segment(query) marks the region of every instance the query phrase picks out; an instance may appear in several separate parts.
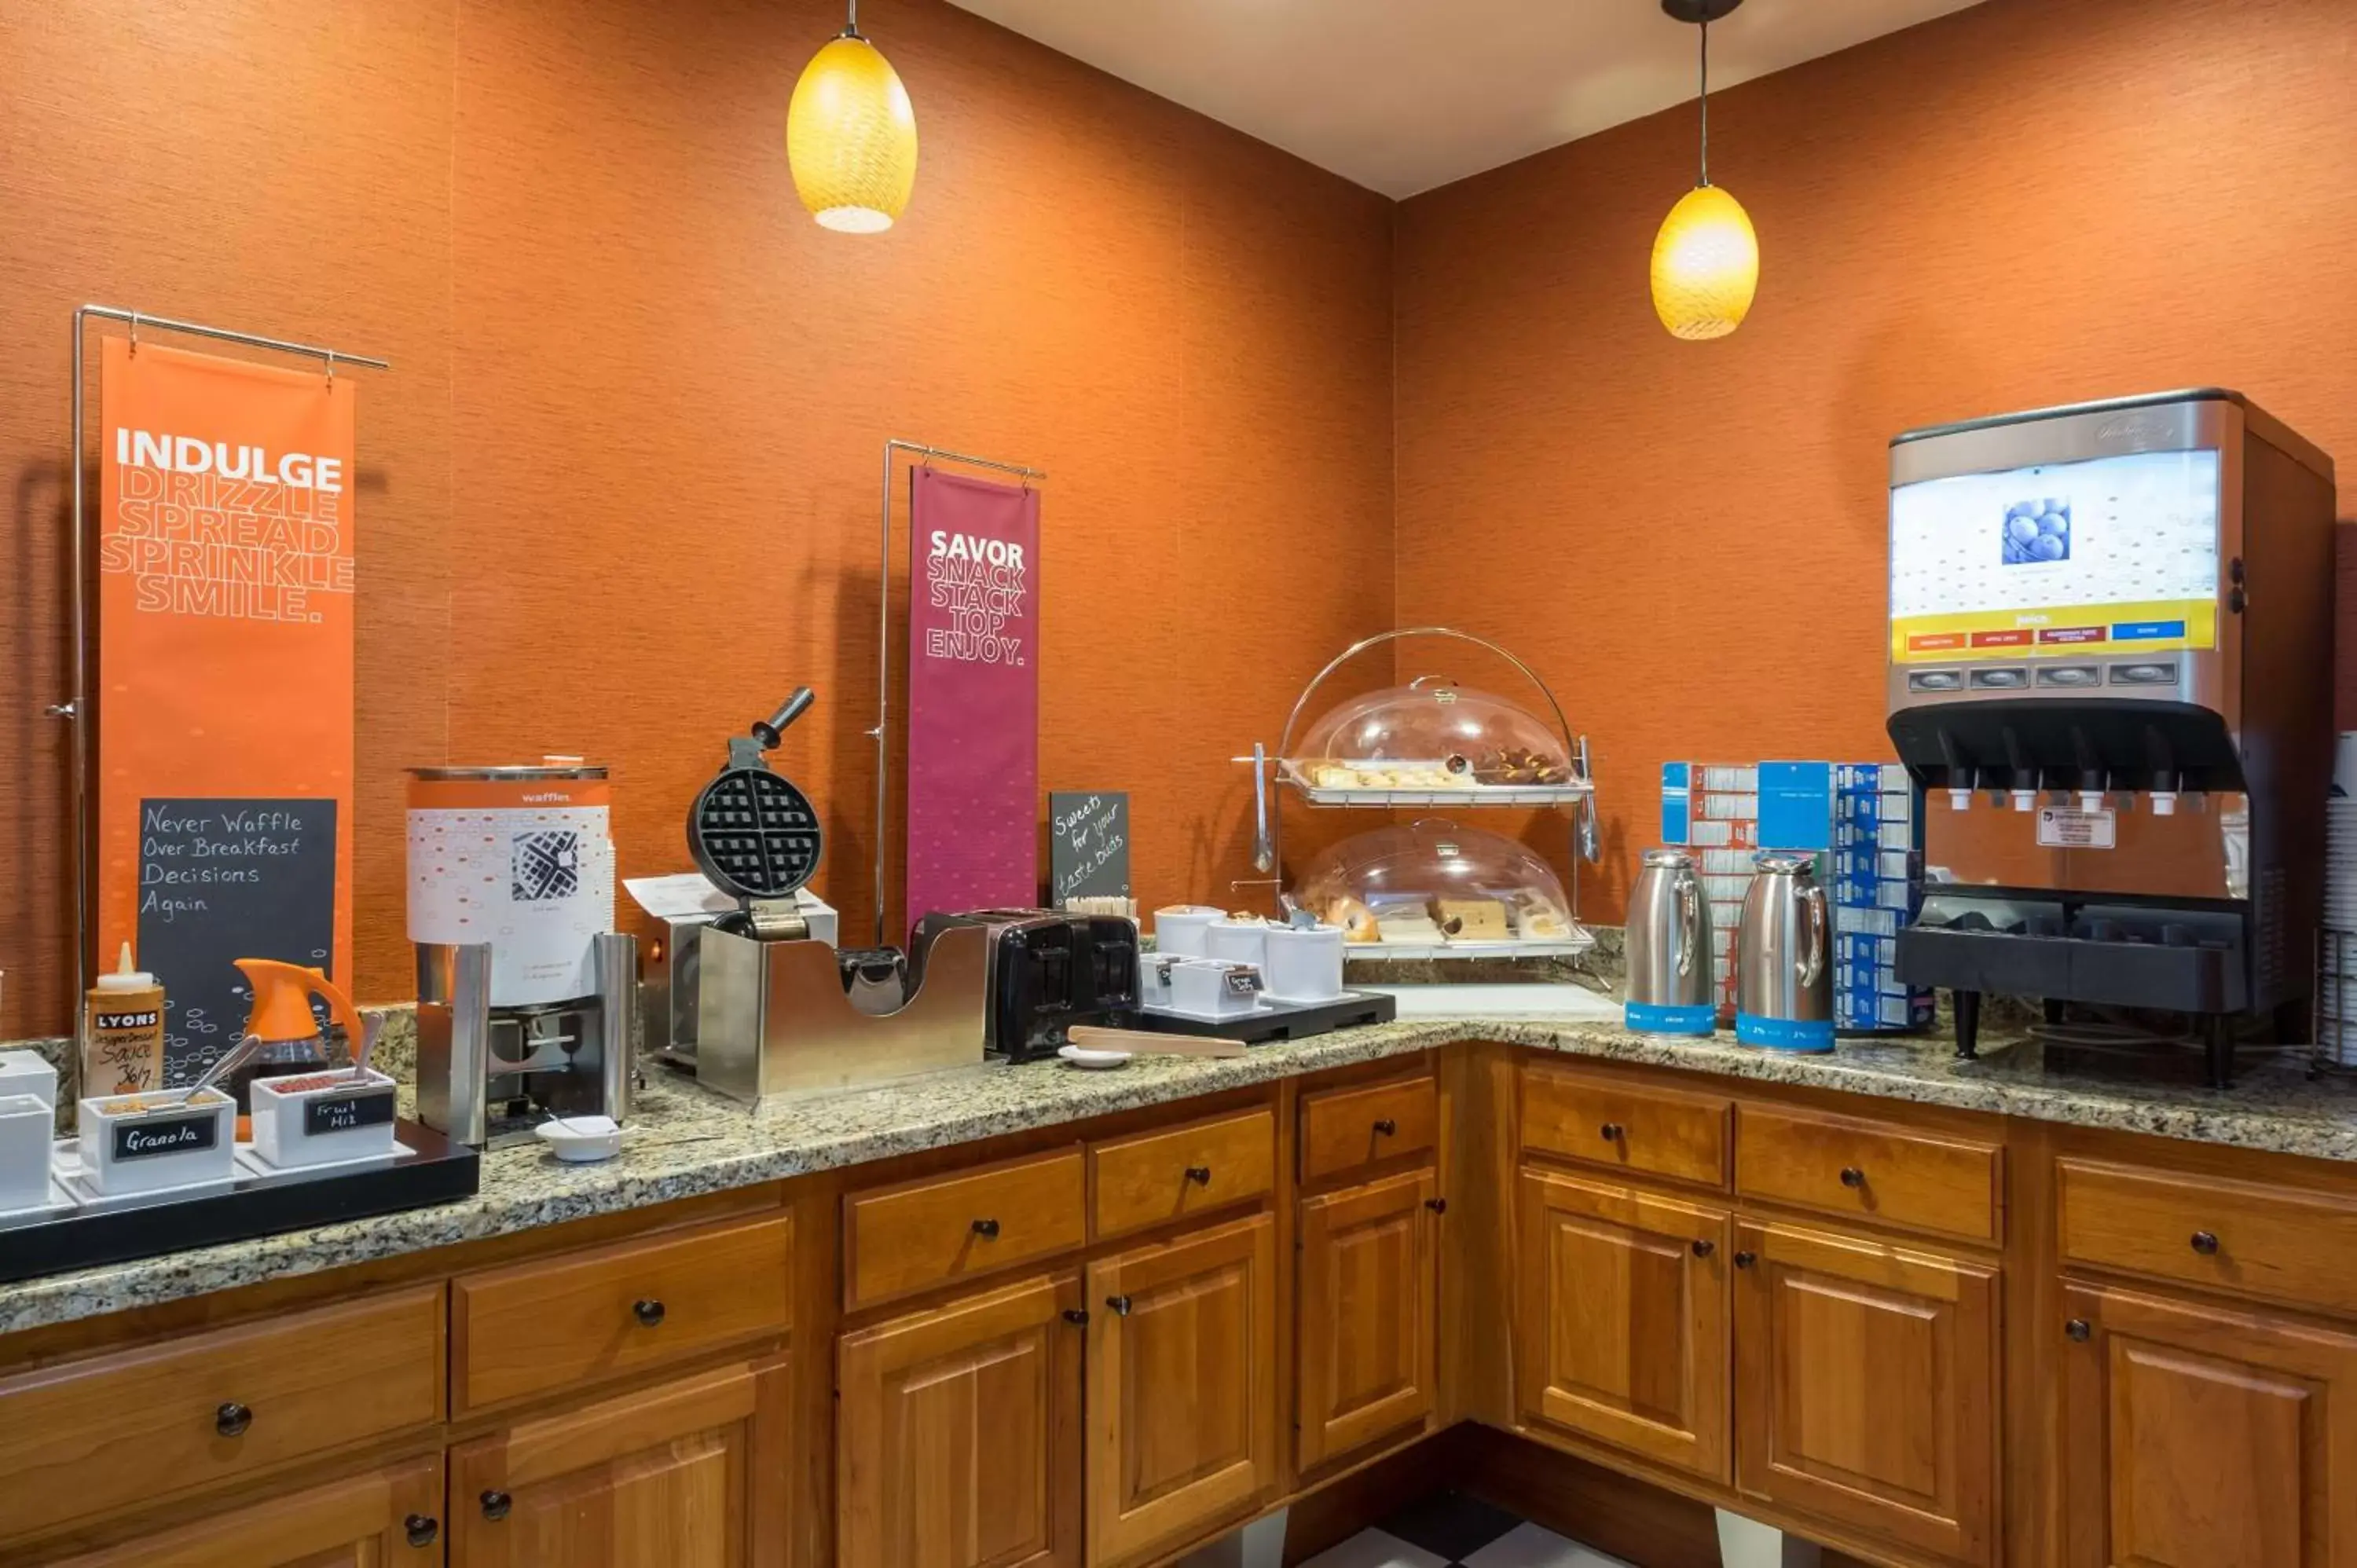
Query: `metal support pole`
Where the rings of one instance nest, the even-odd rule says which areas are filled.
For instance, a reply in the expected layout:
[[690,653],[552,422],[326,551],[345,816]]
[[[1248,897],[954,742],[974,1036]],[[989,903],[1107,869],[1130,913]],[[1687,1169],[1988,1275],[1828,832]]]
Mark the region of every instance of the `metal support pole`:
[[1020,476],[1028,486],[1049,478],[1044,469],[974,456],[892,438],[884,446],[879,532],[878,641],[879,682],[877,725],[866,734],[875,741],[877,771],[874,849],[875,946],[886,946],[886,895],[888,800],[888,736],[890,660],[889,573],[892,534],[892,495],[896,454],[906,453],[929,463],[940,461]]

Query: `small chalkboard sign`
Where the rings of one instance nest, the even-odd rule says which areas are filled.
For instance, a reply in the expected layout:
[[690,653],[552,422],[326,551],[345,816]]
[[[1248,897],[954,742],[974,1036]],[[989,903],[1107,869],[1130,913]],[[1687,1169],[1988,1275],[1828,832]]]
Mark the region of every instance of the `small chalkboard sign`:
[[1129,796],[1121,792],[1050,792],[1049,797],[1049,907],[1060,908],[1075,897],[1130,897]]
[[390,1123],[394,1120],[395,1098],[392,1088],[376,1088],[345,1095],[314,1098],[304,1106],[304,1132],[306,1136],[318,1136]]
[[166,1083],[186,1083],[234,1042],[248,1013],[249,988],[234,960],[259,956],[333,971],[338,803],[332,799],[146,799],[141,802],[137,904],[137,958],[141,968],[156,974],[167,995]]
[[218,1111],[209,1110],[199,1114],[167,1118],[151,1118],[118,1122],[113,1127],[113,1155],[117,1162],[216,1148],[221,1115]]

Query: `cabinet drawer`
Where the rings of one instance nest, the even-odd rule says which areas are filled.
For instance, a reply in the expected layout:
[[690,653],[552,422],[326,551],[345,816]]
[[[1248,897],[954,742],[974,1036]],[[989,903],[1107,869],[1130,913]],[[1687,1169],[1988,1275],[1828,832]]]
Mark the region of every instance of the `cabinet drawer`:
[[1985,1241],[1996,1240],[2001,1150],[1992,1145],[1905,1130],[1893,1125],[1802,1112],[1777,1111],[1745,1106],[1737,1133],[1736,1177],[1738,1192],[1751,1197],[1896,1226]]
[[16,1539],[165,1497],[228,1483],[443,1418],[444,1305],[438,1283],[27,1371],[0,1381],[0,1538]]
[[1121,1234],[1266,1195],[1274,1187],[1274,1114],[1264,1110],[1091,1146],[1095,1234],[1101,1238]]
[[2357,1312],[2357,1202],[2208,1177],[2187,1177],[2066,1158],[2057,1162],[2060,1248],[2065,1262],[2111,1269],[2222,1291],[2343,1312]]
[[1689,1181],[1721,1188],[1727,1187],[1729,1101],[1726,1097],[1641,1087],[1537,1061],[1523,1068],[1521,1125],[1523,1148],[1631,1172]]
[[1367,1165],[1437,1149],[1438,1128],[1437,1085],[1428,1075],[1359,1087],[1304,1094],[1301,1103],[1301,1180],[1306,1183],[1318,1183]]
[[845,1304],[854,1308],[1079,1248],[1086,1239],[1083,1154],[1078,1145],[1059,1153],[947,1176],[932,1177],[853,1196],[845,1199]]
[[471,1410],[683,1359],[728,1344],[782,1333],[789,1321],[791,1219],[783,1215],[638,1240],[462,1276],[454,1283],[454,1383],[458,1408]]

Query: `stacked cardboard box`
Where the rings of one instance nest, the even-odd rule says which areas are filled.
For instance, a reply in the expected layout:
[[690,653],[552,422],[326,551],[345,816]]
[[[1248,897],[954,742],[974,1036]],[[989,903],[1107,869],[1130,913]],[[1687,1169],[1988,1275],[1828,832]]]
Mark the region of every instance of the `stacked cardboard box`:
[[1724,1018],[1733,1016],[1733,942],[1758,848],[1816,854],[1819,877],[1832,903],[1835,1028],[1854,1033],[1916,1029],[1932,1023],[1932,993],[1900,984],[1895,974],[1896,934],[1917,916],[1922,901],[1922,822],[1917,792],[1904,768],[1894,764],[1802,761],[1737,765],[1667,764],[1663,775],[1663,839],[1695,850],[1713,916],[1715,972]]

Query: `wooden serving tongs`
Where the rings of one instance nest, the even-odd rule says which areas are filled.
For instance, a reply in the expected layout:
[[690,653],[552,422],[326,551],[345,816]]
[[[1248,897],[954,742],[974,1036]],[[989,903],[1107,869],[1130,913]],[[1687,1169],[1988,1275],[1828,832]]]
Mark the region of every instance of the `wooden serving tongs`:
[[1084,1049],[1125,1052],[1133,1056],[1159,1055],[1211,1058],[1241,1058],[1248,1053],[1243,1042],[1216,1036],[1163,1033],[1095,1026],[1075,1025],[1067,1031],[1071,1043]]

